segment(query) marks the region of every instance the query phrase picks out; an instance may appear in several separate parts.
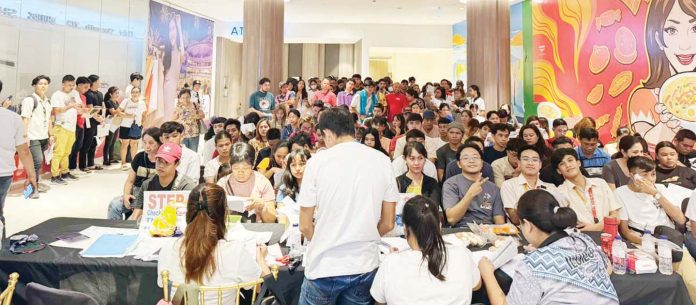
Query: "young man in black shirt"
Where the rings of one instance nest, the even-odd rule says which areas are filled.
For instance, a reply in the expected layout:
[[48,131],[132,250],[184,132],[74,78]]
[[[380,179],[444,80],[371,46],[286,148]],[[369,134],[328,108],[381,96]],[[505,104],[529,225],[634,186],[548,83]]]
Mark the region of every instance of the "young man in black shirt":
[[[82,147],[80,150],[79,167],[82,170],[88,172],[92,169],[100,170],[101,166],[94,167],[94,157],[97,144],[95,138],[97,134],[97,126],[103,122],[103,118],[100,111],[91,116],[89,120],[89,129],[85,125]],[[91,83],[90,89],[85,93],[86,99],[86,106],[90,109],[96,108],[98,107],[104,109],[103,100],[103,94],[98,91],[101,84],[98,75],[89,75],[89,79]]]
[[678,159],[682,164],[688,168],[692,167],[691,159],[696,158],[696,153],[694,150],[694,145],[696,145],[696,134],[694,131],[687,129],[680,129],[676,134],[672,142],[675,146],[678,153]]
[[493,146],[485,147],[483,151],[483,160],[488,163],[491,164],[496,160],[507,156],[506,149],[507,144],[509,140],[510,130],[510,126],[506,124],[500,123],[491,125],[490,133],[492,134],[493,138]]
[[437,167],[438,181],[443,181],[443,179],[447,165],[451,162],[457,160],[457,152],[462,143],[462,139],[464,132],[464,127],[459,124],[455,123],[450,123],[447,128],[448,143],[439,148],[436,152],[437,156],[436,167]]

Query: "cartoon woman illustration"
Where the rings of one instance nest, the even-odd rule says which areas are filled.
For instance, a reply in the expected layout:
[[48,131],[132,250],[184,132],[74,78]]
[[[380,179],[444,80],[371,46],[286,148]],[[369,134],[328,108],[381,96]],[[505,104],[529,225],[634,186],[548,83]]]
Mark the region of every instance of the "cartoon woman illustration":
[[663,85],[670,77],[682,73],[696,71],[696,3],[692,0],[652,0],[648,13],[645,38],[648,56],[650,72],[647,81],[643,82],[643,87],[633,93],[628,104],[629,119],[632,129],[643,136],[652,147],[661,140],[672,139],[677,131],[683,127],[684,123],[691,123],[675,117],[668,107],[659,100],[659,92]]

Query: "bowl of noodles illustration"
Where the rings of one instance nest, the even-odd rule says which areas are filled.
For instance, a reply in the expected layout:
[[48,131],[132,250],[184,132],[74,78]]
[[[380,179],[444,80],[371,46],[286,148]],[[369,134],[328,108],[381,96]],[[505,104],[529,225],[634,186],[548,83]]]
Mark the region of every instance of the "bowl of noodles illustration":
[[559,107],[553,103],[546,101],[542,101],[544,102],[540,102],[537,106],[537,114],[539,117],[543,117],[550,121],[550,122],[556,119],[561,118],[562,114],[562,113]]
[[677,119],[681,121],[681,127],[692,129],[696,127],[696,72],[689,72],[675,75],[667,80],[660,89],[659,96],[660,102],[664,104],[669,112]]

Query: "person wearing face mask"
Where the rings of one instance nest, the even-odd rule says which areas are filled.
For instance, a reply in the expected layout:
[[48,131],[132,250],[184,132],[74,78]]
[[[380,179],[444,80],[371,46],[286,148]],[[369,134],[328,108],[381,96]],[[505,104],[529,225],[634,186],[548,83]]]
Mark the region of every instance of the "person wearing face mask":
[[526,240],[537,249],[525,256],[516,268],[513,281],[507,296],[500,287],[494,276],[495,267],[488,258],[483,258],[479,263],[479,270],[491,304],[496,305],[541,304],[539,305],[568,304],[619,305],[619,301],[616,291],[610,279],[610,262],[589,236],[578,232],[565,232],[569,227],[573,227],[578,217],[572,209],[560,206],[552,194],[544,190],[531,190],[520,197],[518,208],[518,214],[521,222],[520,229]]
[[315,92],[310,102],[322,101],[325,105],[329,105],[334,108],[337,104],[336,96],[331,89],[330,82],[330,78],[324,78],[321,82],[321,90]]
[[607,183],[612,190],[622,186],[628,184],[630,180],[630,172],[627,163],[628,159],[635,156],[639,156],[643,155],[643,147],[639,137],[630,135],[622,138],[619,143],[620,153],[620,158],[612,160],[605,165],[602,170],[602,177]]
[[651,159],[644,156],[636,156],[628,158],[627,165],[631,176],[630,183],[617,188],[614,192],[618,201],[624,206],[620,211],[620,231],[623,238],[635,244],[641,244],[641,237],[646,231],[655,232],[655,227],[664,226],[674,229],[676,224],[682,226],[686,223],[686,218],[678,206],[673,204],[663,195],[666,191],[666,186],[655,184],[656,176],[656,163]]
[[[25,136],[29,141],[29,147],[34,163],[34,168],[36,175],[36,180],[38,187],[38,192],[45,192],[49,188],[39,183],[40,171],[44,158],[44,152],[48,146],[53,144],[55,139],[53,134],[52,119],[51,121],[52,106],[46,94],[50,83],[50,77],[43,75],[39,75],[32,80],[33,93],[22,101],[20,115],[23,121],[25,130]],[[36,191],[34,196],[38,198]]]
[[656,161],[657,165],[656,170],[656,183],[665,185],[672,184],[678,185],[692,190],[696,188],[696,173],[693,169],[679,165],[677,148],[670,141],[664,141],[657,144],[655,149]]

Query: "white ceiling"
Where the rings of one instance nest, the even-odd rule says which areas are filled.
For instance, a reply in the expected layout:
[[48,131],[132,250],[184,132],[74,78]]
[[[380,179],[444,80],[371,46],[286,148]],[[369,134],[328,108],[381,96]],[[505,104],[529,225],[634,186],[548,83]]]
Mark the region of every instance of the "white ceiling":
[[[466,5],[459,0],[290,0],[286,0],[285,15],[285,23],[356,23],[379,24],[409,24],[450,25],[466,19]],[[243,0],[160,0],[216,20],[227,21],[241,21],[243,16]],[[511,2],[519,2],[519,0],[511,0]]]

